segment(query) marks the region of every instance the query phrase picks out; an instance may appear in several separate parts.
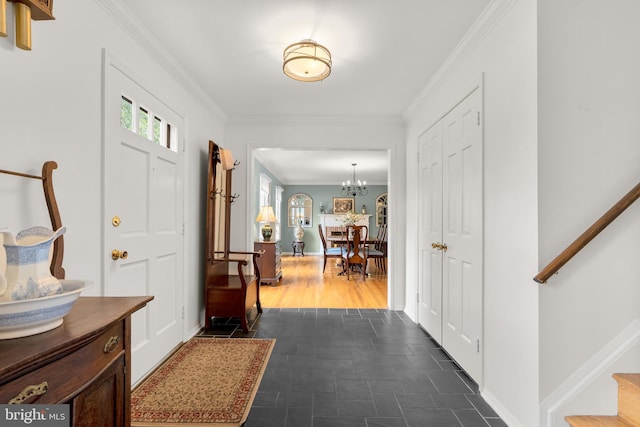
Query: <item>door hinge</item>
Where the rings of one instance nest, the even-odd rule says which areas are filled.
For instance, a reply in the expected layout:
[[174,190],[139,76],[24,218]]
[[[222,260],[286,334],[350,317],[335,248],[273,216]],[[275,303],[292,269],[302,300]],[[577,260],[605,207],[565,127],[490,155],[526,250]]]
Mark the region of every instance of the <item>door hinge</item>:
[[183,321],[185,317],[185,309],[183,305],[182,307],[182,317]]
[[477,348],[476,350],[478,354],[480,351],[480,341],[481,340],[477,339]]
[[417,161],[419,164],[420,160],[420,154],[418,151],[417,156]]
[[477,125],[480,126],[480,113],[478,110],[477,115]]
[[417,293],[416,296],[416,300],[419,304],[420,300],[420,293]]

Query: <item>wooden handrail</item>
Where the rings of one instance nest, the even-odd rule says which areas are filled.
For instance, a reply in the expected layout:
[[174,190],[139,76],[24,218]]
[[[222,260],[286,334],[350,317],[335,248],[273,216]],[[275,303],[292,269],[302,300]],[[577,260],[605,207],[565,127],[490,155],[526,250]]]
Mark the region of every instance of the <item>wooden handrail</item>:
[[538,283],[544,283],[575,255],[594,238],[640,197],[640,182],[635,187],[622,198],[613,206],[599,219],[562,252],[541,271],[535,276],[533,280]]

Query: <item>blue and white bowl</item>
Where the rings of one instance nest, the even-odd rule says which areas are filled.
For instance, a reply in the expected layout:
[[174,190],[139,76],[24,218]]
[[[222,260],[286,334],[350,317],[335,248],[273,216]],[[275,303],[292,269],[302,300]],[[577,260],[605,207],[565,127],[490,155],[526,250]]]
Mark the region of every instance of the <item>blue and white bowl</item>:
[[77,280],[60,280],[63,289],[61,293],[44,297],[14,301],[0,302],[0,339],[7,339],[23,337],[48,331],[57,327],[63,323],[63,317],[69,312],[85,286],[85,282]]

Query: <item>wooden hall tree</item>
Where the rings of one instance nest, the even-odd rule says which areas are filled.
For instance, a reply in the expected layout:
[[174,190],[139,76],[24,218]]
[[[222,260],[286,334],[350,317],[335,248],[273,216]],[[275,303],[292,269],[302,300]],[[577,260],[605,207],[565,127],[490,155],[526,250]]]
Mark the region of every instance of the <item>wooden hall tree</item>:
[[[258,313],[262,313],[259,294],[260,273],[257,262],[260,252],[239,252],[230,250],[230,234],[231,204],[236,196],[231,193],[232,185],[232,173],[235,166],[230,152],[221,148],[212,141],[209,141],[206,215],[205,236],[205,284],[204,288],[205,314],[205,328],[210,329],[212,316],[240,318],[243,332],[249,332],[247,313],[256,305]],[[248,259],[252,261],[255,275],[246,274]],[[231,267],[236,267],[238,274],[230,274]]]

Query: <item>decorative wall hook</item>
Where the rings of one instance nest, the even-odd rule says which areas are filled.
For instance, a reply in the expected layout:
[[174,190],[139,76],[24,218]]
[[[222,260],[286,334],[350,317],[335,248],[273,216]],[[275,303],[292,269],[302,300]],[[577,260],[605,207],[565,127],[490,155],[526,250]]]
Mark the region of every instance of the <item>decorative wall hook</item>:
[[6,1],[10,1],[14,3],[15,22],[16,32],[16,46],[24,50],[31,50],[31,20],[51,20],[55,19],[52,14],[53,0],[0,0],[0,35],[6,36]]
[[229,196],[230,198],[230,203],[233,203],[239,196],[240,198],[240,195],[236,193],[233,194]]
[[233,165],[233,169],[237,168],[235,167],[237,166],[241,163],[239,162],[241,161],[235,160]]

